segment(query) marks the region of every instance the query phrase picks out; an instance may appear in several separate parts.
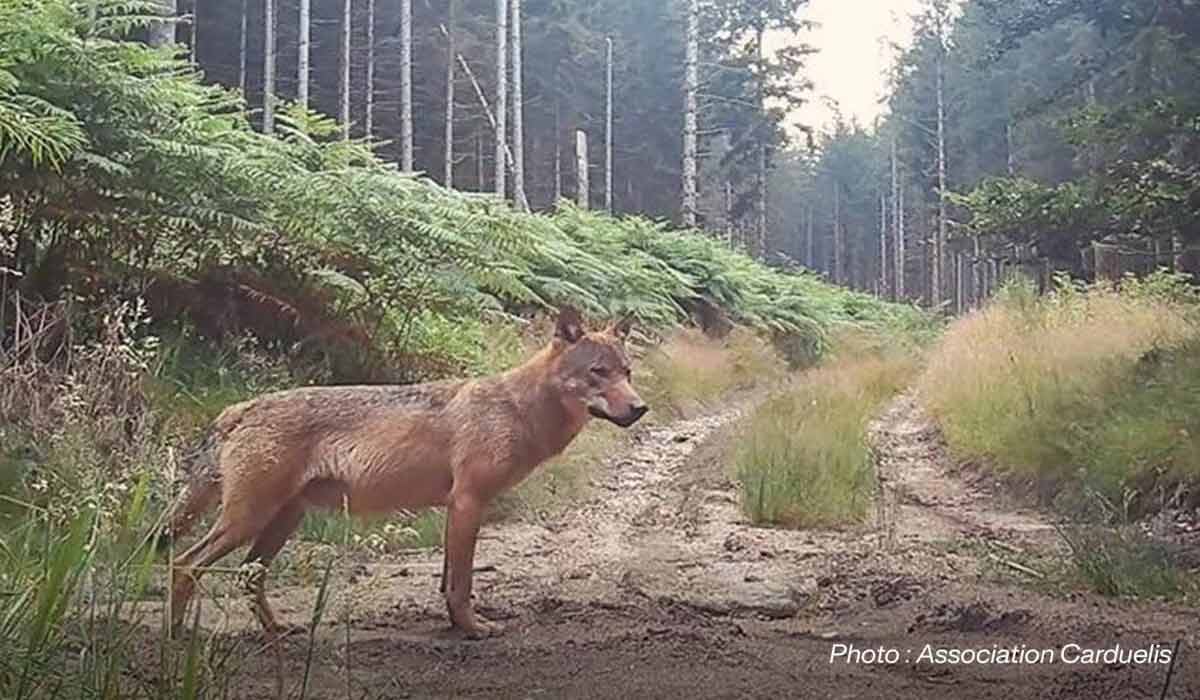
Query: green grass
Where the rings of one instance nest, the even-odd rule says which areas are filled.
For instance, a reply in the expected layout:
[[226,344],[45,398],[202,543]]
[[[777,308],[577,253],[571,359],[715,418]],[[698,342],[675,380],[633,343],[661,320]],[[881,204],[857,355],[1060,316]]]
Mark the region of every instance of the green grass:
[[743,509],[754,522],[797,528],[839,526],[861,523],[869,514],[876,485],[873,460],[867,440],[867,424],[886,401],[900,391],[915,374],[917,364],[911,352],[866,350],[869,344],[857,343],[845,349],[841,357],[803,373],[745,419],[732,455],[741,490]]
[[1149,537],[1136,525],[1107,526],[1074,525],[1060,528],[1059,533],[1069,550],[1070,567],[1065,574],[1067,583],[1074,581],[1103,595],[1111,597],[1183,599],[1200,596],[1200,585],[1195,572],[1188,572],[1179,563],[1178,552],[1163,542]]

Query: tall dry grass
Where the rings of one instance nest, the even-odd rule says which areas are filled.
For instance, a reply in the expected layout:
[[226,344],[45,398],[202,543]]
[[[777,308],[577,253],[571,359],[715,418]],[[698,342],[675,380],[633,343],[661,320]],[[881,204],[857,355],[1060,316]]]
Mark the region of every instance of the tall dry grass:
[[1199,326],[1191,293],[1170,276],[1159,276],[1140,282],[1128,280],[1119,291],[1111,285],[1079,286],[1062,280],[1054,293],[1039,299],[1028,285],[1016,284],[1005,288],[993,304],[954,323],[934,350],[919,384],[922,396],[944,430],[952,449],[962,457],[986,460],[1000,470],[1035,485],[1048,497],[1058,494],[1066,484],[1079,482],[1113,501],[1148,507],[1152,490],[1167,483],[1200,480],[1200,435],[1195,427],[1200,388]]
[[788,365],[769,341],[749,329],[737,327],[723,339],[709,338],[696,329],[682,329],[675,332],[641,358],[634,370],[634,383],[656,415],[675,418],[689,416],[731,399],[737,394],[772,385],[789,374]]

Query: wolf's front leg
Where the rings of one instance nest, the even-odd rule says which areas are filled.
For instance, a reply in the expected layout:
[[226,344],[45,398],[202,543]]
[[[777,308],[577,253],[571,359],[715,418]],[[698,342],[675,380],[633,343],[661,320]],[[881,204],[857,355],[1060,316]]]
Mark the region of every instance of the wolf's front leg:
[[453,625],[462,631],[469,639],[480,639],[503,632],[500,626],[478,619],[474,613],[471,597],[474,555],[478,534],[486,505],[477,498],[457,493],[452,499],[447,509],[444,570],[448,569],[448,576],[443,584],[448,611]]

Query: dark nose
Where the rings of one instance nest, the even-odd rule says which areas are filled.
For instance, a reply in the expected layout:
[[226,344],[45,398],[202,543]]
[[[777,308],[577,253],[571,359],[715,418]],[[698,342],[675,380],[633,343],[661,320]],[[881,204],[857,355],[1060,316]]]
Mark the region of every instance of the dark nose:
[[646,404],[641,404],[631,408],[631,422],[635,422],[645,415],[649,409]]

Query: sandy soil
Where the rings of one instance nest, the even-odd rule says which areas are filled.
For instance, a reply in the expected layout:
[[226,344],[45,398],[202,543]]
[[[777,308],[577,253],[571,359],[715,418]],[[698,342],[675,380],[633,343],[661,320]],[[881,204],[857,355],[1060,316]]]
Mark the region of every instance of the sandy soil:
[[[767,698],[1160,698],[1168,666],[1148,663],[1064,664],[1059,654],[1065,644],[1091,649],[1182,644],[1167,698],[1200,698],[1200,613],[1179,605],[1115,601],[1083,593],[1051,592],[1031,563],[1059,547],[1051,522],[1040,513],[1009,504],[987,481],[960,470],[948,459],[939,435],[912,395],[897,398],[871,429],[881,477],[875,517],[866,527],[843,531],[783,531],[752,527],[742,516],[720,455],[740,409],[631,433],[627,449],[594,469],[590,499],[546,522],[506,522],[486,527],[477,557],[476,596],[482,614],[507,626],[502,637],[470,643],[450,633],[437,588],[440,552],[416,552],[384,561],[365,562],[334,580],[328,615],[314,633],[266,646],[241,601],[208,600],[201,624],[241,660],[228,680],[236,698],[314,697],[318,698]],[[920,660],[927,650],[1051,649],[1054,662],[1034,664],[950,664]],[[315,600],[314,588],[274,586],[270,595],[283,619],[298,624],[309,621]],[[895,652],[893,662],[867,663],[861,652]],[[831,653],[860,654],[852,663]]]

